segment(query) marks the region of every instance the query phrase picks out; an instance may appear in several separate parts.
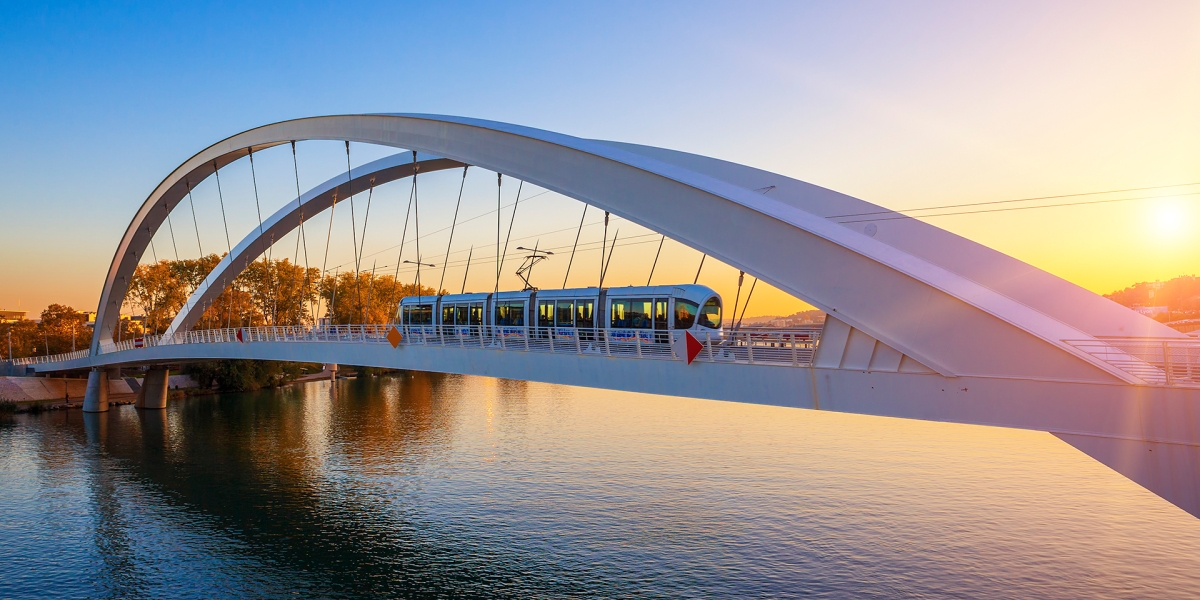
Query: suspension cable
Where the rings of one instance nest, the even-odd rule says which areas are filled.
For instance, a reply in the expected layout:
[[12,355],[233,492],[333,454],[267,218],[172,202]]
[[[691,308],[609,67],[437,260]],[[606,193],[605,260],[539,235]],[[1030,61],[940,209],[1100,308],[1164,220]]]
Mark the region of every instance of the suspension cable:
[[[398,277],[406,236],[409,219],[411,213],[413,198],[416,191],[416,156],[414,152],[413,173],[413,184],[410,190],[410,196],[408,206],[406,209],[406,216],[402,234],[401,242],[399,246],[393,279],[392,294],[392,298],[396,299],[396,290],[398,286]],[[388,318],[395,318],[393,315]]]
[[731,315],[730,324],[731,332],[735,327],[734,318],[736,318],[738,305],[740,300],[740,293],[744,278],[744,271],[739,270],[737,289],[737,293],[735,297],[735,303]]
[[370,186],[369,189],[368,201],[365,213],[364,222],[364,226],[362,231],[362,235],[359,241],[359,249],[358,254],[361,260],[363,257],[363,248],[365,245],[365,238],[369,221],[369,216],[373,195],[373,191],[375,180],[373,176],[369,181]]
[[513,205],[513,211],[510,220],[510,225],[507,232],[503,251],[500,255],[500,271],[497,272],[496,285],[496,290],[498,291],[499,278],[505,261],[505,257],[511,236],[513,225],[515,222],[515,217],[520,200],[521,192],[523,188],[523,181],[519,180],[518,192],[517,193],[516,200]]
[[469,271],[469,267],[471,262],[471,258],[473,254],[473,244],[470,248],[464,272],[463,284],[459,294],[465,293],[465,287],[467,282],[467,278]]
[[619,227],[614,233],[613,243],[608,252],[608,256],[604,263],[601,273],[600,282],[600,288],[603,288],[603,282],[612,257],[615,252],[616,243],[619,236]]
[[[498,282],[500,274],[500,250],[501,212],[501,202],[502,174],[497,171],[497,218],[496,241],[497,254],[496,255],[496,281],[494,289],[494,294],[498,292]],[[517,209],[514,204],[514,211]]]
[[650,273],[647,280],[647,286],[650,286],[651,280],[656,267],[657,261],[661,252],[662,247],[665,240],[665,233],[660,240],[652,266]]
[[370,318],[370,310],[372,297],[373,285],[375,279],[376,261],[373,261],[373,264],[370,277],[366,305],[364,311],[363,324],[367,323]]
[[437,290],[435,290],[435,294],[440,294],[444,283],[445,274],[453,238],[462,197],[465,186],[465,179],[469,165],[463,167],[464,168],[459,192],[448,241],[446,255],[443,265],[443,269]]
[[228,230],[227,219],[223,202],[223,195],[219,178],[219,172],[215,158],[213,162],[215,176],[218,189],[219,200],[222,213],[225,235],[227,242],[227,253],[231,255],[231,245]]
[[420,252],[419,211],[419,195],[417,189],[417,177],[420,165],[417,162],[417,153],[414,149],[413,154],[413,188],[412,192],[413,202],[413,214],[415,229],[416,260],[417,261],[415,278],[416,294],[419,298],[422,294],[420,282],[420,270],[423,262],[423,258]]
[[[305,264],[303,283],[304,289],[307,289],[309,273],[309,260],[307,248],[305,229],[305,222],[298,175],[298,164],[296,148],[296,141],[292,139],[291,146],[293,157],[295,181],[297,194],[297,203],[300,210],[299,218],[300,216],[299,234],[297,238],[297,256],[299,247],[303,241]],[[315,324],[316,317],[315,310],[310,299],[309,304],[310,311]],[[298,255],[295,261],[298,262]]]
[[345,144],[347,164],[348,197],[350,202],[352,233],[352,246],[354,253],[356,278],[360,268],[358,252],[357,229],[354,207],[354,196],[352,186],[350,154],[350,142],[346,139]]
[[570,270],[578,243],[588,208],[588,204],[585,203],[584,209],[582,214],[580,223],[574,243],[572,247],[572,251],[570,256],[564,277],[563,289],[566,289]]
[[707,255],[705,252],[702,256],[693,284],[699,283],[697,282],[704,264]]
[[598,287],[602,288],[603,284],[605,263],[605,256],[607,252],[606,248],[607,240],[607,230],[609,222],[609,212],[605,210],[604,223],[604,227],[602,239],[602,245],[600,259],[600,274]]
[[[335,188],[330,211],[331,210],[327,234],[327,238],[321,272],[319,273],[323,283],[326,272],[327,262],[333,224],[338,196],[336,187]],[[318,311],[320,308],[320,298],[318,298]],[[336,276],[335,274],[334,287],[336,291]],[[332,302],[329,309],[329,311],[332,311]],[[331,325],[332,323],[332,313],[331,314]]]
[[204,255],[202,248],[198,227],[192,194],[192,190],[190,185],[190,181],[185,178],[185,182],[187,186],[189,203],[193,217],[199,253],[201,259]]
[[737,324],[734,328],[735,331],[740,328],[743,319],[747,310],[753,293],[757,283],[758,279],[756,276],[753,282],[748,293],[747,300],[746,304],[743,306],[741,315],[738,319]]
[[[272,235],[267,251],[263,255],[264,276],[267,286],[267,291],[271,296],[272,300],[271,319],[269,324],[274,325],[277,311],[278,291],[272,275],[272,256],[274,239]],[[264,234],[260,203],[256,180],[256,173],[253,158],[253,149],[251,146],[248,150],[248,156],[252,174],[252,182],[256,205],[256,212],[258,219],[259,239],[261,245],[261,239]],[[267,313],[264,301],[264,319]]]
[[171,237],[174,253],[176,257],[176,261],[179,262],[179,256],[176,242],[175,237],[173,231],[173,227],[170,216],[170,211],[168,208],[168,213],[166,219],[168,223],[169,230]]

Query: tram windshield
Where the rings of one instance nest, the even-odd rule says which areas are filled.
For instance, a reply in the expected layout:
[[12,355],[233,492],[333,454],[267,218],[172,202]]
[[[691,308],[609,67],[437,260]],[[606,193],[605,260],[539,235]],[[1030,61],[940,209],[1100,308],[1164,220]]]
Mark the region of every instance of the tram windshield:
[[698,304],[680,298],[676,298],[675,303],[675,322],[674,327],[677,329],[689,329],[694,326],[699,309]]
[[429,304],[421,304],[404,307],[405,318],[405,322],[412,325],[433,325],[433,307]]
[[713,297],[706,301],[700,312],[699,319],[700,325],[714,329],[719,329],[721,325],[721,304],[719,298]]

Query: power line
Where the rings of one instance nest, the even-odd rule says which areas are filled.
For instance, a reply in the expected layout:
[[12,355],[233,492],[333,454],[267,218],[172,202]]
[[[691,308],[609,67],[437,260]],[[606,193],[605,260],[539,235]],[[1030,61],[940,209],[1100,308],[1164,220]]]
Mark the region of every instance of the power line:
[[1104,204],[1122,202],[1191,196],[1200,195],[1200,191],[1176,193],[1164,195],[1074,202],[988,209],[969,211],[958,211],[910,216],[901,214],[893,214],[901,211],[888,211],[891,215],[882,217],[837,221],[841,224],[845,224],[872,221],[880,221],[948,216],[990,213],[1049,208]]
[[[1109,194],[1193,186],[1200,185],[1200,182],[1189,183],[1103,191],[1047,196],[980,202],[943,205],[916,208],[872,211],[825,216],[826,218],[835,219],[875,215],[892,215],[896,213],[906,213],[969,207],[1034,201]],[[1179,194],[1173,194],[1159,197],[1167,197]]]

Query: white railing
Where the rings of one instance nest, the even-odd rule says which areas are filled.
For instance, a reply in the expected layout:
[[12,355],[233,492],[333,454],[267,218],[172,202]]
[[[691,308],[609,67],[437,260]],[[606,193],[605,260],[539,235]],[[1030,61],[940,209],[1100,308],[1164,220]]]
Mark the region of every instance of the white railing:
[[47,363],[68,361],[83,358],[87,358],[90,354],[90,350],[85,349],[68,353],[64,353],[46,356],[37,356],[13,359],[12,364],[17,365],[30,365]]
[[[544,327],[476,326],[424,326],[403,325],[395,327],[400,336],[396,344],[508,350],[512,351],[630,357],[665,360],[685,360],[684,332],[640,329],[599,329]],[[392,325],[336,325],[312,328],[291,326],[228,328],[182,332],[168,336],[148,336],[122,341],[105,347],[104,352],[121,351],[180,344],[282,342],[363,343],[388,344]],[[701,345],[696,361],[796,366],[810,366],[820,334],[819,328],[779,330],[751,329],[732,331],[712,331],[696,336]]]
[[1069,344],[1149,384],[1190,387],[1200,387],[1200,340],[1183,338],[1129,338],[1105,337],[1089,340],[1064,340]]

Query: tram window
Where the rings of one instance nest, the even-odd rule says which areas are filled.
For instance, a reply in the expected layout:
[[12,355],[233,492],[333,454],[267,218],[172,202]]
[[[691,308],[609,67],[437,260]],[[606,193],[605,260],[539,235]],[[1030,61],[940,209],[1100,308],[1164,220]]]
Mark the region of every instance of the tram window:
[[594,302],[590,300],[580,300],[575,303],[575,326],[581,328],[591,328],[595,327],[594,316]]
[[496,307],[496,325],[501,326],[524,326],[524,322],[525,302],[510,302],[508,303],[498,303]]
[[699,304],[678,298],[676,298],[674,315],[675,319],[674,327],[677,329],[690,329],[695,325],[696,317],[699,310]]
[[414,305],[410,309],[410,324],[419,325],[431,325],[433,321],[433,308],[431,304]]
[[699,317],[699,321],[702,326],[708,327],[714,329],[719,329],[721,325],[721,304],[719,298],[713,297],[706,302],[701,310]]
[[470,311],[469,324],[473,326],[478,326],[482,325],[483,317],[483,303],[472,303],[470,306]]
[[441,323],[444,325],[453,325],[455,316],[454,311],[453,305],[445,305],[442,309],[442,319]]
[[652,301],[648,299],[630,299],[628,300],[613,300],[611,304],[611,327],[618,328],[647,329],[652,328]]
[[668,304],[666,299],[655,299],[654,304],[654,329],[664,330],[668,328],[668,311],[667,306]]
[[555,305],[553,301],[544,301],[538,303],[537,327],[554,327],[554,315]]
[[454,306],[455,310],[455,325],[467,325],[469,320],[469,305],[465,304],[458,304]]
[[556,321],[558,326],[563,327],[570,327],[574,326],[574,303],[571,301],[557,301]]

